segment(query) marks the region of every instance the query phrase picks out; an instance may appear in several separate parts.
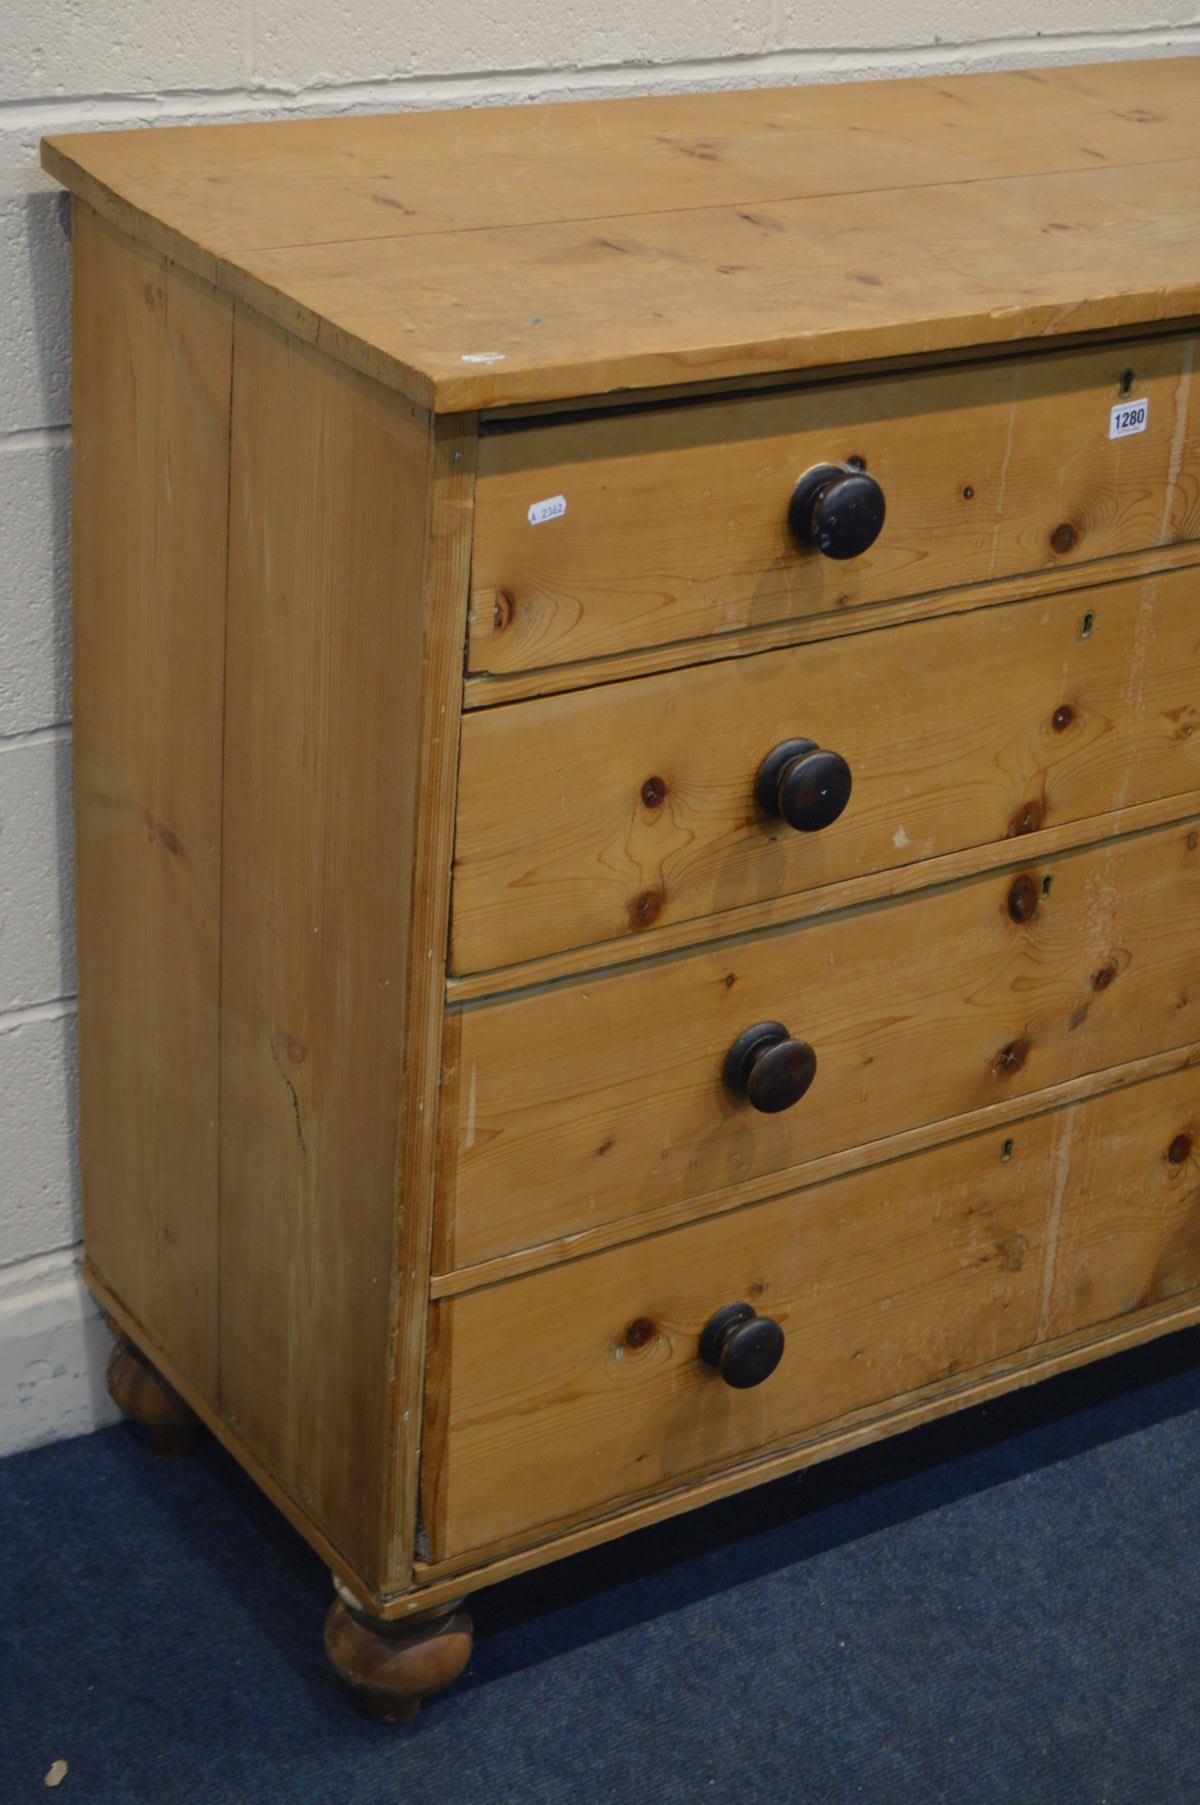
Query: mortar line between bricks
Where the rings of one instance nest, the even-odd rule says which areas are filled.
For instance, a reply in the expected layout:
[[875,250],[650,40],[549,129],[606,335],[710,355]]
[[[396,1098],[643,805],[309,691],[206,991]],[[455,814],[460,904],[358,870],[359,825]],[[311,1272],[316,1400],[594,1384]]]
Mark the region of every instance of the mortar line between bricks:
[[55,449],[69,447],[71,439],[71,429],[69,424],[9,429],[0,429],[0,454],[32,450]]
[[251,86],[29,97],[0,101],[0,128],[19,122],[49,126],[56,122],[85,127],[137,117],[143,123],[240,112],[298,112],[310,117],[314,109],[344,110],[403,97],[410,107],[450,105],[461,95],[491,96],[499,103],[524,95],[534,100],[622,91],[639,93],[720,84],[727,75],[735,85],[806,75],[858,81],[903,65],[913,71],[964,73],[972,63],[1028,58],[1037,66],[1052,67],[1080,51],[1095,60],[1117,60],[1124,51],[1138,48],[1171,51],[1200,38],[1199,18],[1175,26],[1159,25],[1116,30],[986,38],[963,44],[902,44],[879,48],[838,47],[757,51],[696,60],[520,68],[392,77],[305,85],[256,81]]
[[44,1267],[46,1276],[52,1275],[57,1268],[69,1276],[72,1268],[78,1268],[84,1256],[84,1244],[80,1238],[39,1252],[22,1254],[0,1262],[0,1305],[20,1291],[23,1275],[28,1271],[35,1279],[43,1275],[37,1270]]
[[0,755],[7,751],[29,749],[40,746],[61,744],[69,742],[72,727],[68,721],[46,726],[9,733],[0,734]]
[[0,1036],[34,1025],[70,1019],[77,1013],[77,998],[73,993],[56,999],[0,1010]]

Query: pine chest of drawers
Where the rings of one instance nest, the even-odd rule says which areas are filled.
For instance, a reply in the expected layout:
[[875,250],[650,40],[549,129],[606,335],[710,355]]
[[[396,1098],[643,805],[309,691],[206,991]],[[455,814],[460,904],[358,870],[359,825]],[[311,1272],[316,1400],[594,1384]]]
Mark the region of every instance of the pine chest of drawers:
[[170,1448],[207,1422],[333,1568],[330,1656],[382,1715],[407,1716],[468,1658],[466,1594],[498,1577],[1200,1318],[1200,380],[1198,65],[1174,61],[840,88],[55,138],[43,159],[74,192],[76,793],[83,1178],[89,1279],[117,1330],[113,1393]]

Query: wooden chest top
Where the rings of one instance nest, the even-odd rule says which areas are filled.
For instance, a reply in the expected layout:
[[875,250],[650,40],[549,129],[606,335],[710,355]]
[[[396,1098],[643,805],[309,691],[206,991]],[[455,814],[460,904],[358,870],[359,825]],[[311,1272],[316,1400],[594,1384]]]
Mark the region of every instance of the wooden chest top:
[[509,406],[1143,325],[1200,313],[1200,155],[1197,58],[888,82],[495,109],[59,136],[44,143],[44,166],[111,221],[333,355],[440,413]]

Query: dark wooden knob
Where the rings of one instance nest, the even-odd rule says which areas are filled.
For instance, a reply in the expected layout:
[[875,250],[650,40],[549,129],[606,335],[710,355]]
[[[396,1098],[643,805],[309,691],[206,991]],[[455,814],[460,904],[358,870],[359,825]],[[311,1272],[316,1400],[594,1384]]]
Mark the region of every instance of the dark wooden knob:
[[728,1385],[736,1389],[746,1389],[760,1384],[771,1375],[779,1364],[784,1348],[784,1334],[779,1324],[769,1317],[760,1317],[748,1303],[735,1303],[723,1307],[711,1317],[701,1334],[699,1347],[700,1359],[717,1371]]
[[852,773],[846,760],[839,753],[819,747],[814,741],[799,738],[787,740],[776,746],[763,762],[757,776],[756,795],[762,810],[783,820],[792,828],[805,833],[820,831],[838,819],[848,804],[852,787]]
[[800,478],[790,502],[788,518],[791,531],[802,544],[810,545],[834,560],[844,560],[859,556],[873,544],[883,527],[886,509],[884,493],[878,482],[859,466],[849,463],[817,465]]
[[792,1039],[783,1024],[773,1021],[757,1023],[743,1032],[731,1046],[724,1062],[724,1082],[734,1095],[748,1100],[752,1107],[763,1113],[778,1113],[791,1107],[805,1095],[814,1079],[817,1064],[815,1050],[806,1042]]

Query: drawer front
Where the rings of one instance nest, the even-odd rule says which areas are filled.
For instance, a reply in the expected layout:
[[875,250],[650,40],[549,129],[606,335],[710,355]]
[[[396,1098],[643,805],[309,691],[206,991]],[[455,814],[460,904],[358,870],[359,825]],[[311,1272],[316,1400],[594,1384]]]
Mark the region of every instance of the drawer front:
[[[447,1187],[451,1264],[466,1265],[792,1168],[806,1161],[1200,1039],[1200,828],[1185,823],[923,895],[492,1003],[467,1007],[451,1018],[446,1079]],[[772,1020],[816,1051],[815,1079],[796,1105],[768,1115],[732,1095],[722,1079],[726,1056],[745,1029]]]
[[[464,721],[451,952],[456,972],[476,971],[836,882],[1200,787],[1200,571],[1185,570],[617,684],[479,712]],[[843,771],[843,766],[800,759],[764,804],[755,796],[759,774],[774,748],[803,739],[843,759],[853,784],[843,812],[826,825],[806,769]]]
[[[510,672],[714,634],[1195,538],[1200,527],[1200,391],[1190,383],[1194,341],[1184,338],[1009,361],[507,431],[481,441],[475,512],[469,663],[471,671]],[[788,527],[788,508],[799,477],[815,466],[861,460],[885,493],[886,519],[877,540],[864,554],[840,561],[799,543]],[[1130,370],[1129,399],[1149,402],[1144,431],[1110,439],[1110,410],[1120,399]]]
[[[882,1167],[454,1299],[438,1307],[450,1363],[435,1443],[443,1452],[427,1512],[438,1558],[520,1535],[825,1429],[1043,1342],[1176,1298],[1200,1286],[1200,1073],[1191,1069]],[[719,1307],[745,1301],[784,1330],[778,1369],[754,1389],[736,1391],[698,1357],[701,1330]]]

